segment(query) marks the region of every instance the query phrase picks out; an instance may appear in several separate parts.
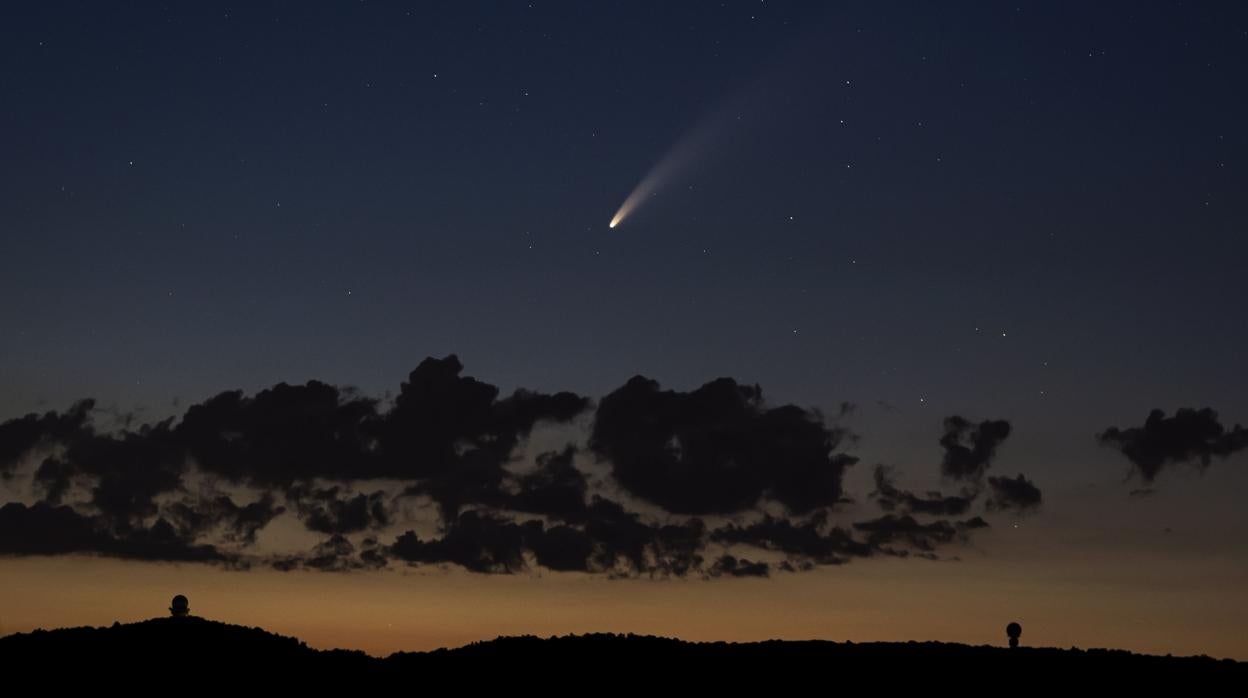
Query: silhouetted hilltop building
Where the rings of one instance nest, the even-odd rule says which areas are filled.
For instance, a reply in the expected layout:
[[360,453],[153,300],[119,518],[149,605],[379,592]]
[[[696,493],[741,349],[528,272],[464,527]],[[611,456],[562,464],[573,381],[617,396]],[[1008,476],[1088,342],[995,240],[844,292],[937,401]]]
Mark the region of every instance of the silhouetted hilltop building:
[[1012,648],[1017,648],[1019,644],[1019,640],[1022,630],[1021,624],[1016,622],[1012,622],[1007,625],[1006,632],[1009,639],[1009,646]]

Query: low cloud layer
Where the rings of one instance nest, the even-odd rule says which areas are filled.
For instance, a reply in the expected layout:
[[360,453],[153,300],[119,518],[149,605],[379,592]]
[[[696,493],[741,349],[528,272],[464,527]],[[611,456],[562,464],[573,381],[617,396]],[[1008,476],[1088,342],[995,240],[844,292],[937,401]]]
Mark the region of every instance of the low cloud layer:
[[[93,421],[94,403],[86,399],[65,411],[20,417],[0,424],[0,474],[11,491],[22,475],[29,484],[23,499],[0,508],[0,556],[90,554],[128,559],[342,572],[407,565],[455,568],[491,574],[544,570],[628,577],[754,578],[837,565],[873,556],[939,557],[942,547],[959,544],[988,523],[971,512],[979,490],[968,483],[959,494],[914,494],[897,486],[891,471],[876,469],[873,499],[883,515],[852,515],[843,476],[858,460],[844,450],[856,437],[814,409],[766,403],[761,388],[721,377],[689,392],[663,389],[656,381],[638,375],[597,402],[569,392],[543,393],[522,389],[503,396],[497,387],[464,375],[456,356],[422,361],[389,402],[321,382],[276,385],[255,394],[225,391],[160,422],[102,432]],[[945,422],[943,472],[956,480],[977,484],[1009,430],[1009,423],[950,418]],[[570,424],[586,416],[585,450],[572,443],[526,457],[527,440],[539,425]],[[292,516],[310,542],[292,552],[276,552],[263,544],[271,522]],[[1032,506],[1021,475],[1019,481],[991,478],[992,508]]]
[[204,562],[226,563],[232,560],[211,545],[193,543],[164,518],[159,518],[149,527],[114,527],[102,517],[85,515],[68,506],[57,506],[42,502],[29,506],[13,501],[0,507],[0,555],[57,555],[79,553],[149,561]]

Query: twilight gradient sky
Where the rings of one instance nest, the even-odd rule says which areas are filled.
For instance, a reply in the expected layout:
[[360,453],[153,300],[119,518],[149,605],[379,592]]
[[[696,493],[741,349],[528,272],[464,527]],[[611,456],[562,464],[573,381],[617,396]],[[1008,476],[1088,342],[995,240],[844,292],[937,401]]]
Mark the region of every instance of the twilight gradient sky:
[[[376,653],[452,645],[502,634],[628,631],[704,639],[928,639],[1000,644],[1006,621],[1022,621],[1025,642],[1248,658],[1248,434],[1235,425],[1248,421],[1248,275],[1248,6],[1238,2],[457,2],[7,3],[0,11],[0,584],[0,633],[158,616],[173,593],[187,593],[195,613]],[[307,393],[264,404],[261,390],[313,380],[340,387],[330,404],[376,398],[354,422],[335,415],[332,448],[314,438]],[[645,562],[625,556],[594,495],[641,521]],[[698,519],[697,565],[680,567],[665,533]],[[241,389],[241,410],[184,427],[194,407]],[[538,485],[578,482],[585,509],[553,509]],[[639,204],[614,230],[607,225],[637,184],[658,167]],[[470,417],[457,409],[480,384],[498,387]],[[805,543],[751,525],[810,526]],[[827,460],[803,461],[822,438],[832,450]],[[698,390],[720,376],[736,379],[732,390]],[[976,440],[997,419],[1009,435]],[[512,400],[517,388],[552,396]]]

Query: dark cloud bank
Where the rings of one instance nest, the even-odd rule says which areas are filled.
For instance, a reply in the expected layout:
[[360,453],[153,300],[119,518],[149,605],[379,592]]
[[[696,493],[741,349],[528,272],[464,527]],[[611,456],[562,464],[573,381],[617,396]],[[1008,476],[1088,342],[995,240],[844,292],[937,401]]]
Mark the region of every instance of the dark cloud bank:
[[[1026,478],[984,477],[1010,430],[1009,422],[949,417],[944,424],[942,473],[962,490],[955,494],[907,492],[883,466],[875,470],[877,517],[837,524],[832,514],[845,510],[844,473],[858,461],[843,450],[854,437],[813,409],[765,403],[760,387],[721,377],[689,392],[667,390],[639,375],[597,402],[568,392],[550,394],[521,390],[505,396],[494,386],[466,376],[456,356],[424,360],[388,403],[320,382],[280,384],[250,396],[236,390],[221,393],[165,421],[107,432],[96,429],[91,401],[81,401],[62,413],[32,414],[0,424],[0,476],[11,486],[33,470],[29,498],[0,507],[0,555],[93,554],[139,560],[204,562],[229,566],[343,571],[401,565],[457,566],[478,573],[512,573],[539,568],[619,576],[761,577],[881,555],[931,558],[989,524],[972,510],[981,491],[989,491],[984,510],[1035,508],[1041,492]],[[571,445],[538,455],[530,466],[520,467],[520,451],[537,424],[572,422],[585,414],[590,420],[586,452]],[[322,539],[303,553],[261,553],[256,536],[283,514]],[[414,505],[436,515],[436,526],[419,533],[405,515]]]
[[1202,409],[1182,408],[1169,418],[1161,409],[1152,409],[1142,426],[1123,429],[1111,427],[1098,434],[1099,442],[1119,450],[1130,462],[1146,483],[1152,483],[1162,470],[1170,466],[1188,464],[1203,469],[1209,467],[1214,458],[1223,459],[1248,448],[1248,430],[1237,424],[1228,429],[1222,425],[1215,410],[1206,407]]

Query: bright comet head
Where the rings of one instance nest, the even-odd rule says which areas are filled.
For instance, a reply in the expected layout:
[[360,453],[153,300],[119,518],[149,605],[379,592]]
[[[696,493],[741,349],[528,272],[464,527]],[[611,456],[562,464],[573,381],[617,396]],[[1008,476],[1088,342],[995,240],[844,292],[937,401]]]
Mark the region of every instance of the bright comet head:
[[654,184],[651,177],[641,181],[621,206],[610,221],[609,228],[615,229],[638,205],[654,189]]

